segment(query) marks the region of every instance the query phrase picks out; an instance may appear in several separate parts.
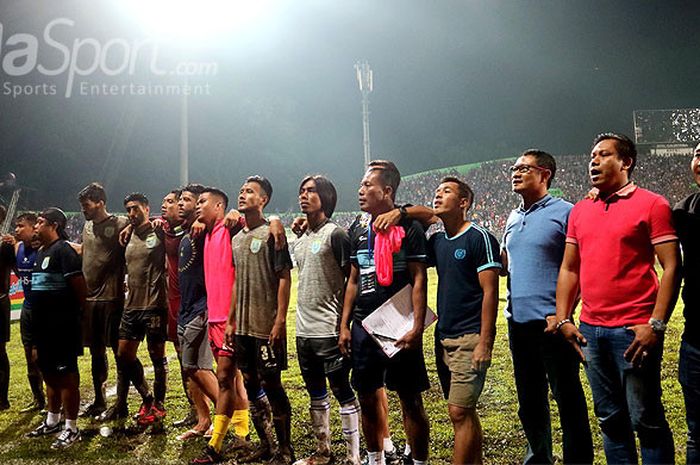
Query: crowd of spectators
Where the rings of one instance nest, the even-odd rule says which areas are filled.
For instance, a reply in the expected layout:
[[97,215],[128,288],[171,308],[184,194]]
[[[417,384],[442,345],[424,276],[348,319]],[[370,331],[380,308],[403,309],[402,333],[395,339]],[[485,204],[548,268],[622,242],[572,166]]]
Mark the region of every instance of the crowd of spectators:
[[[401,185],[398,192],[398,202],[430,206],[434,190],[444,176],[455,175],[462,178],[471,186],[475,193],[474,203],[470,211],[471,219],[492,231],[499,237],[503,230],[510,211],[519,204],[521,198],[511,192],[509,168],[515,159],[511,160],[497,160],[485,162],[463,174],[453,170],[432,171],[408,178]],[[687,157],[680,156],[639,155],[632,179],[639,186],[664,195],[672,205],[694,191],[694,184],[688,173],[689,162]],[[588,165],[589,155],[557,156],[557,172],[551,188],[552,193],[574,203],[584,197],[589,190]]]
[[[456,176],[462,178],[471,186],[475,193],[474,203],[470,211],[471,219],[490,230],[500,237],[510,211],[518,205],[520,197],[511,193],[509,167],[515,160],[496,160],[485,162],[463,174],[455,169],[439,169],[407,177],[402,181],[398,191],[397,202],[431,206],[434,190],[444,176]],[[681,156],[640,155],[632,177],[633,181],[640,186],[664,195],[673,204],[691,193],[694,185],[688,173],[688,158]],[[588,174],[588,155],[567,155],[557,157],[557,172],[551,188],[552,193],[574,203],[585,196],[589,189]],[[84,222],[83,215],[78,212],[68,214],[67,232],[72,240],[79,241]],[[333,218],[335,222],[344,227],[348,227],[355,219],[360,212],[336,212]],[[297,213],[280,213],[283,224],[290,225]]]

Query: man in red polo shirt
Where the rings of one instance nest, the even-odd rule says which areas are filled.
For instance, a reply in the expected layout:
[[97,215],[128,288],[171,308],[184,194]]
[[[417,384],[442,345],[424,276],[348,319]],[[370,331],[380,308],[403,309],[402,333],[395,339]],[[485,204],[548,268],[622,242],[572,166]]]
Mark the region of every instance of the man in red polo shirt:
[[[589,173],[596,197],[577,202],[570,215],[564,256],[559,275],[556,296],[557,330],[572,344],[584,361],[603,438],[607,463],[638,463],[634,432],[638,436],[641,448],[642,462],[646,464],[674,464],[674,444],[661,401],[660,369],[665,327],[676,302],[680,281],[680,255],[677,236],[672,225],[670,205],[664,197],[636,186],[629,180],[637,158],[635,144],[625,135],[606,133],[598,136],[594,141],[589,164]],[[582,306],[580,327],[576,327],[570,316],[580,287]],[[654,267],[656,257],[664,271],[660,283]]]

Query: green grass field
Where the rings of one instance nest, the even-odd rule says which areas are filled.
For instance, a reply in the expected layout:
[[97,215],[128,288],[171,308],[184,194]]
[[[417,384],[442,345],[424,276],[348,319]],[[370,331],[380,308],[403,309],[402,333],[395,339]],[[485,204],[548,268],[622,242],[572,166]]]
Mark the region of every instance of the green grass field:
[[[14,322],[8,350],[11,364],[10,410],[0,413],[0,463],[55,464],[79,463],[92,465],[118,463],[186,463],[200,451],[204,444],[204,440],[181,443],[174,437],[184,430],[168,426],[163,434],[114,434],[106,439],[97,434],[100,425],[88,420],[80,420],[79,425],[83,432],[83,441],[65,452],[50,451],[51,438],[25,439],[23,435],[42,421],[40,414],[20,414],[19,409],[30,401],[31,396],[26,379],[25,363],[19,335],[19,325]],[[518,464],[527,446],[517,415],[517,405],[504,316],[499,312],[494,358],[480,402],[479,410],[484,431],[486,464]],[[669,326],[663,368],[664,402],[675,440],[677,462],[683,464],[685,451],[685,427],[683,398],[677,378],[677,364],[682,324],[681,305],[679,303]],[[432,387],[423,397],[431,422],[431,464],[446,464],[450,461],[452,442],[452,429],[437,380],[433,355],[432,327],[425,335],[425,351]],[[312,452],[314,445],[307,409],[308,401],[300,376],[294,345],[295,314],[290,310],[288,329],[290,369],[283,376],[293,407],[293,440],[298,458]],[[187,404],[182,391],[176,360],[171,360],[169,379],[170,390],[167,397],[168,425],[185,414]],[[400,410],[396,396],[390,395],[390,422],[395,442],[404,443]],[[597,464],[604,463],[600,432],[595,422],[589,390],[582,371],[582,376],[589,401]],[[80,359],[84,401],[91,400],[90,359],[88,354]],[[332,416],[334,450],[341,454],[343,445],[336,404]],[[561,433],[559,429],[556,405],[552,403],[555,454],[561,457]],[[429,306],[436,307],[436,276],[432,269],[429,274]],[[134,412],[138,407],[138,396],[132,388],[130,408]],[[505,280],[501,280],[501,310],[504,304]],[[139,354],[146,366],[149,362],[144,346]],[[296,293],[293,289],[290,309],[295,309]],[[114,363],[110,362],[110,382],[114,381]],[[174,353],[169,346],[169,356]]]

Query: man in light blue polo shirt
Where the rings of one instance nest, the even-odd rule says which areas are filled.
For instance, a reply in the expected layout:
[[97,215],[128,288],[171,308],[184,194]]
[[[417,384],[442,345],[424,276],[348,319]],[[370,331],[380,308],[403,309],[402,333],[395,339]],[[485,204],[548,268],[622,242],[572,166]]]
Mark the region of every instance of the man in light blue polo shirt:
[[522,197],[522,204],[512,211],[507,221],[502,247],[502,259],[508,274],[506,316],[508,320],[510,343],[519,403],[519,415],[528,443],[528,449],[523,464],[553,464],[553,457],[548,392],[549,386],[558,405],[563,433],[563,460],[565,464],[590,464],[593,460],[592,442],[586,402],[579,378],[579,358],[570,345],[555,334],[556,286],[559,269],[563,257],[568,219],[573,204],[549,195],[548,190],[555,175],[556,165],[554,158],[546,152],[531,149],[524,152],[510,169],[512,190]]

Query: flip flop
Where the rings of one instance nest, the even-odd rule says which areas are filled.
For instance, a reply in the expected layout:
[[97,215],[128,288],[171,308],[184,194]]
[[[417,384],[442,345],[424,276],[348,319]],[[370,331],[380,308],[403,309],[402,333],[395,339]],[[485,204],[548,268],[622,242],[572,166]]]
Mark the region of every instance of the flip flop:
[[205,433],[203,433],[203,437],[208,440],[209,439],[211,439],[213,435],[214,428],[213,423]]
[[193,429],[189,429],[189,430],[175,437],[179,441],[188,441],[188,440],[204,436],[204,432]]

